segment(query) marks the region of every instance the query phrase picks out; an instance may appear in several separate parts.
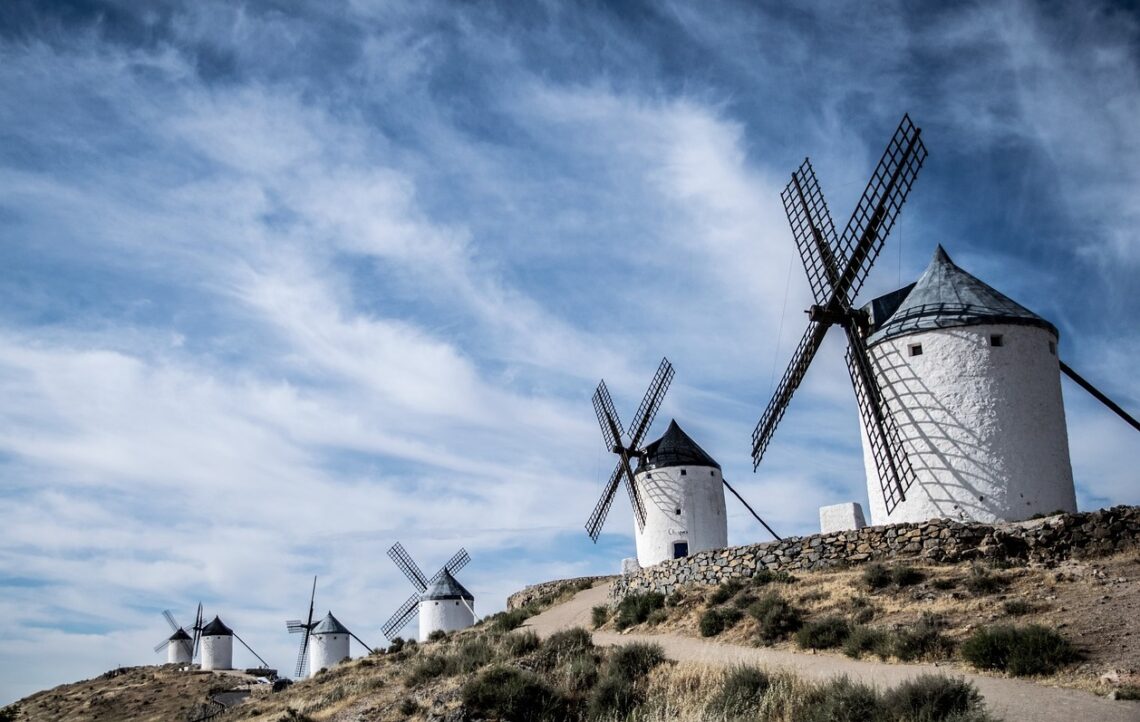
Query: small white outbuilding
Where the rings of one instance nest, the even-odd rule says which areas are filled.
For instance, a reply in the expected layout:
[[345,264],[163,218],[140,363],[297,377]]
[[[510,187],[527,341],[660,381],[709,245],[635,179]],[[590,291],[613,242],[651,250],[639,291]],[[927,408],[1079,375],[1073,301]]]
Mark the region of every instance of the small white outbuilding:
[[430,584],[421,596],[418,607],[419,641],[426,641],[431,633],[438,630],[448,632],[466,628],[474,624],[474,596],[456,580],[452,574],[445,568],[434,583]]
[[217,615],[215,618],[201,630],[200,644],[201,662],[200,669],[205,670],[232,670],[233,631],[222,622]]
[[310,634],[311,654],[309,669],[309,677],[314,677],[321,669],[328,669],[350,658],[350,631],[336,619],[330,611],[323,619],[314,626]]
[[920,521],[940,517],[983,522],[1018,521],[1039,513],[1077,510],[1060,381],[1057,327],[956,266],[940,245],[930,264],[916,283],[868,303],[870,331],[866,339],[884,398],[889,407],[917,480],[889,515],[864,428],[862,436],[871,516],[874,525]]
[[644,568],[669,559],[680,558],[703,550],[727,547],[727,521],[721,466],[681,429],[673,419],[662,437],[646,446],[634,476],[646,513],[645,525],[639,529],[635,522],[635,538],[638,564]]

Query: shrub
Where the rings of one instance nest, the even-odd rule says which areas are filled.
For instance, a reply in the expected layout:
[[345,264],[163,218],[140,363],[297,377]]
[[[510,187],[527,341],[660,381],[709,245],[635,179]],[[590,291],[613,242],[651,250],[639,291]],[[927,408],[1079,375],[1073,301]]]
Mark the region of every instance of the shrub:
[[541,642],[535,632],[531,630],[523,630],[525,631],[511,633],[504,636],[501,641],[501,647],[508,657],[516,658],[522,656],[540,648]]
[[1018,676],[1050,673],[1079,658],[1079,654],[1067,640],[1055,631],[1039,625],[1020,627],[1000,625],[994,627],[977,629],[964,643],[961,650],[962,658],[977,668],[1002,670]]
[[615,625],[618,630],[623,630],[631,626],[645,622],[651,612],[664,606],[664,597],[661,593],[650,592],[643,594],[632,594],[627,596],[619,603]]
[[507,722],[537,720],[559,720],[565,716],[566,702],[563,696],[532,673],[513,668],[495,667],[485,671],[473,680],[464,685],[461,691],[462,704],[472,718],[498,718]]
[[490,663],[494,657],[494,651],[490,643],[484,637],[476,637],[463,641],[456,652],[453,661],[454,668],[460,673],[469,674]]
[[430,654],[422,657],[412,667],[405,681],[407,686],[414,687],[432,679],[450,674],[452,669],[451,659],[447,656],[442,654]]
[[566,688],[574,692],[583,692],[590,689],[596,684],[598,677],[598,663],[594,655],[589,653],[581,653],[569,659],[563,666],[563,675]]
[[594,646],[590,633],[581,626],[553,633],[543,645],[541,662],[547,669],[552,668],[563,661],[593,650]]
[[398,707],[400,713],[405,716],[410,716],[416,714],[420,709],[418,704],[411,698],[407,698],[402,699]]
[[752,579],[753,584],[757,586],[764,586],[773,583],[777,583],[790,584],[796,581],[795,577],[785,571],[775,571],[763,569],[756,572]]
[[944,591],[954,588],[959,583],[957,579],[949,577],[944,577],[940,578],[936,578],[930,582],[930,586],[937,590]]
[[919,570],[907,565],[899,565],[892,568],[890,573],[891,577],[891,581],[899,587],[903,587],[912,586],[925,580],[925,574]]
[[743,611],[745,609],[758,599],[755,595],[748,592],[744,592],[736,595],[736,596],[732,601],[732,606]]
[[641,701],[632,681],[624,677],[611,675],[599,682],[593,689],[587,705],[587,714],[590,719],[599,720],[618,720],[626,718]]
[[875,610],[871,607],[861,607],[853,616],[853,621],[858,624],[865,624],[873,620],[875,616]]
[[528,607],[522,607],[517,609],[502,612],[489,618],[491,630],[495,632],[507,632],[512,631],[522,625],[529,617],[533,615],[533,611]]
[[847,677],[839,677],[812,690],[805,701],[804,708],[797,718],[806,722],[866,722],[877,718],[880,704],[879,697],[874,688],[864,684],[850,681]]
[[632,681],[640,679],[665,660],[663,648],[659,644],[643,643],[634,643],[619,647],[612,652],[609,659],[610,669],[610,676],[621,676]]
[[685,595],[679,590],[673,593],[666,598],[665,603],[667,607],[677,607],[685,601]]
[[744,611],[733,606],[734,607],[725,607],[720,609],[719,612],[724,622],[726,629],[735,625],[744,615]]
[[709,596],[708,600],[710,604],[723,604],[733,597],[743,586],[741,582],[737,580],[728,580],[715,588]]
[[943,623],[937,616],[927,613],[912,627],[896,632],[891,647],[891,652],[902,661],[911,661],[917,659],[938,659],[948,657],[953,650],[953,643],[942,634]]
[[796,632],[796,640],[799,647],[807,649],[830,649],[842,645],[850,634],[850,629],[847,622],[843,618],[831,616],[807,623]]
[[720,613],[715,609],[709,609],[700,616],[699,625],[700,632],[703,637],[710,637],[718,635],[724,630],[725,626],[724,620]]
[[876,590],[887,587],[891,582],[891,574],[887,567],[880,563],[871,563],[866,566],[861,577],[864,584],[869,590]]
[[1035,605],[1024,600],[1016,599],[1018,600],[1008,600],[1003,604],[1003,608],[1006,614],[1013,616],[1020,616],[1034,612],[1036,609]]
[[1008,582],[1005,578],[994,574],[982,566],[974,566],[971,571],[965,582],[966,588],[972,593],[976,595],[992,594],[999,591],[1007,586]]
[[971,712],[981,711],[983,704],[982,697],[974,686],[963,679],[953,679],[939,675],[925,674],[904,682],[884,694],[882,706],[890,719],[911,720],[956,720]]
[[1123,685],[1115,690],[1116,694],[1116,699],[1125,700],[1140,700],[1140,686],[1134,685]]
[[769,593],[750,606],[747,612],[756,619],[760,627],[759,633],[762,640],[767,642],[777,641],[798,630],[802,625],[802,619],[799,611],[776,593]]
[[0,709],[0,722],[15,722],[20,715],[21,710],[18,703],[13,703]]
[[441,641],[447,639],[448,633],[443,630],[435,630],[429,633],[427,641],[432,642],[436,642]]
[[405,641],[402,637],[398,637],[393,639],[387,649],[387,653],[397,653],[403,650],[405,645]]
[[604,605],[593,606],[591,611],[593,628],[597,629],[606,623],[610,616],[610,610],[608,606]]
[[843,645],[843,650],[846,655],[853,658],[859,658],[865,653],[874,652],[885,658],[890,656],[890,636],[881,630],[863,626],[852,627]]
[[742,666],[730,669],[725,676],[722,686],[710,700],[709,711],[714,713],[717,718],[731,719],[753,714],[758,710],[760,701],[772,682],[767,673],[755,667]]

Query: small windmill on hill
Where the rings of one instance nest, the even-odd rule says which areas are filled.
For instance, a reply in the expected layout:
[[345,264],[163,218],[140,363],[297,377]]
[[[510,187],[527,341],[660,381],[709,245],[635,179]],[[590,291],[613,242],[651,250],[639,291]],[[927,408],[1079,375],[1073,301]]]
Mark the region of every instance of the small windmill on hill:
[[[642,446],[642,441],[650,428],[674,376],[674,370],[667,358],[663,358],[633,418],[627,443],[623,442],[625,433],[604,379],[600,382],[593,396],[593,404],[607,448],[618,455],[617,463],[586,525],[589,536],[596,542],[620,484],[624,482],[633,508],[638,565],[644,567],[704,550],[727,547],[727,523],[723,487],[727,487],[772,534],[777,536],[722,476],[720,465],[698,445],[673,420],[661,439]],[[635,458],[638,463],[635,471],[630,463]]]
[[461,548],[435,575],[428,579],[402,545],[398,541],[386,553],[411,582],[416,592],[403,603],[382,627],[385,637],[392,641],[414,616],[419,615],[419,641],[425,641],[434,630],[453,631],[471,626],[475,622],[474,596],[456,580],[455,576],[471,559],[465,549]]
[[199,603],[194,623],[189,630],[194,632],[192,638],[185,628],[178,624],[170,610],[163,610],[162,614],[171,628],[173,633],[170,637],[154,647],[156,653],[167,650],[167,663],[190,664],[197,655],[200,633],[203,626],[202,612],[202,605]]
[[808,309],[809,324],[770,402],[752,435],[753,468],[758,467],[778,424],[830,327],[837,325],[843,328],[848,340],[846,360],[873,463],[878,472],[881,494],[888,512],[904,500],[916,474],[901,442],[892,411],[884,401],[864,339],[868,316],[854,306],[855,299],[897,218],[927,154],[919,129],[904,115],[841,236],[837,236],[823,194],[809,160],[805,160],[780,195],[816,302]]
[[315,592],[317,577],[314,577],[307,620],[288,620],[285,625],[290,633],[301,633],[302,637],[295,668],[294,677],[299,679],[305,676],[311,648],[312,652],[312,661],[311,670],[308,676],[313,676],[322,669],[329,668],[350,657],[350,638],[354,639],[370,653],[372,649],[336,619],[330,611],[322,620],[314,621]]

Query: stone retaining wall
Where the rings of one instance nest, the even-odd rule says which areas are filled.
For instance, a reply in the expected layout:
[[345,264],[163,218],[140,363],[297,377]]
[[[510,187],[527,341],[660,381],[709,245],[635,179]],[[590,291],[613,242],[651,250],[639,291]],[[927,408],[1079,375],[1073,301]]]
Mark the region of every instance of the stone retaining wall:
[[507,609],[512,610],[541,600],[547,597],[555,597],[570,588],[578,585],[587,586],[592,586],[601,581],[614,578],[612,574],[604,576],[590,576],[550,581],[526,587],[520,591],[509,596],[507,600]]
[[617,579],[610,593],[614,602],[631,593],[657,592],[669,594],[677,587],[688,584],[718,584],[730,578],[751,577],[758,570],[814,570],[884,560],[904,559],[936,563],[952,563],[979,559],[1050,565],[1071,558],[1094,557],[1140,547],[1140,507],[1119,506],[1094,512],[1058,515],[1039,520],[993,525],[937,519],[921,523],[878,526],[724,549],[704,551],[682,559],[670,560]]

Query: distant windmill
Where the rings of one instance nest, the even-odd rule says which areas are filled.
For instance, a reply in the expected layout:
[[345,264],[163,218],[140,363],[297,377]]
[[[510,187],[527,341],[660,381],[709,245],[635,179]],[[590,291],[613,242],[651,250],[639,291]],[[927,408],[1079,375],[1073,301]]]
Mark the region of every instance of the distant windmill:
[[434,630],[453,631],[471,626],[475,622],[474,596],[453,577],[471,560],[465,549],[461,548],[431,579],[427,579],[418,566],[398,541],[388,550],[387,554],[411,582],[416,592],[404,602],[382,627],[383,634],[391,641],[416,613],[419,617],[419,641],[425,641]]
[[231,629],[223,623],[217,615],[213,620],[201,628],[200,632],[201,654],[201,662],[200,669],[205,670],[232,670],[232,641],[235,637],[250,653],[260,661],[264,668],[268,668],[268,664],[239,636]]
[[162,614],[174,633],[168,639],[155,646],[154,651],[159,652],[165,648],[167,652],[167,663],[180,664],[190,664],[197,653],[197,647],[200,631],[202,627],[202,606],[199,602],[194,624],[190,627],[194,634],[192,638],[184,628],[178,624],[169,610],[163,610]]
[[[777,536],[722,476],[721,467],[672,420],[661,438],[642,447],[642,441],[650,427],[674,376],[674,370],[667,358],[663,358],[629,427],[629,443],[623,442],[624,431],[604,379],[600,382],[593,397],[593,404],[607,448],[618,455],[617,463],[586,525],[589,536],[596,542],[620,484],[624,481],[633,508],[638,566],[644,567],[704,550],[727,547],[727,523],[723,487],[727,487],[772,534]],[[636,472],[630,464],[635,458],[638,463]]]
[[315,676],[321,669],[330,668],[350,657],[350,637],[358,642],[371,654],[371,648],[347,629],[329,612],[321,621],[313,622],[314,612],[315,592],[317,577],[314,578],[307,621],[293,620],[286,621],[288,632],[303,634],[295,668],[294,677],[299,679],[305,676],[310,649],[312,649],[312,665],[308,676]]
[[895,420],[881,393],[864,338],[867,322],[866,314],[854,308],[854,301],[897,217],[927,154],[920,131],[905,114],[876,168],[842,235],[837,237],[829,211],[809,160],[805,159],[781,195],[815,301],[808,312],[809,324],[768,406],[753,433],[752,455],[755,469],[759,465],[781,418],[829,329],[833,324],[843,327],[848,341],[846,361],[861,416],[869,455],[875,467],[880,488],[872,493],[881,494],[888,514],[904,499],[916,476],[900,439]]

